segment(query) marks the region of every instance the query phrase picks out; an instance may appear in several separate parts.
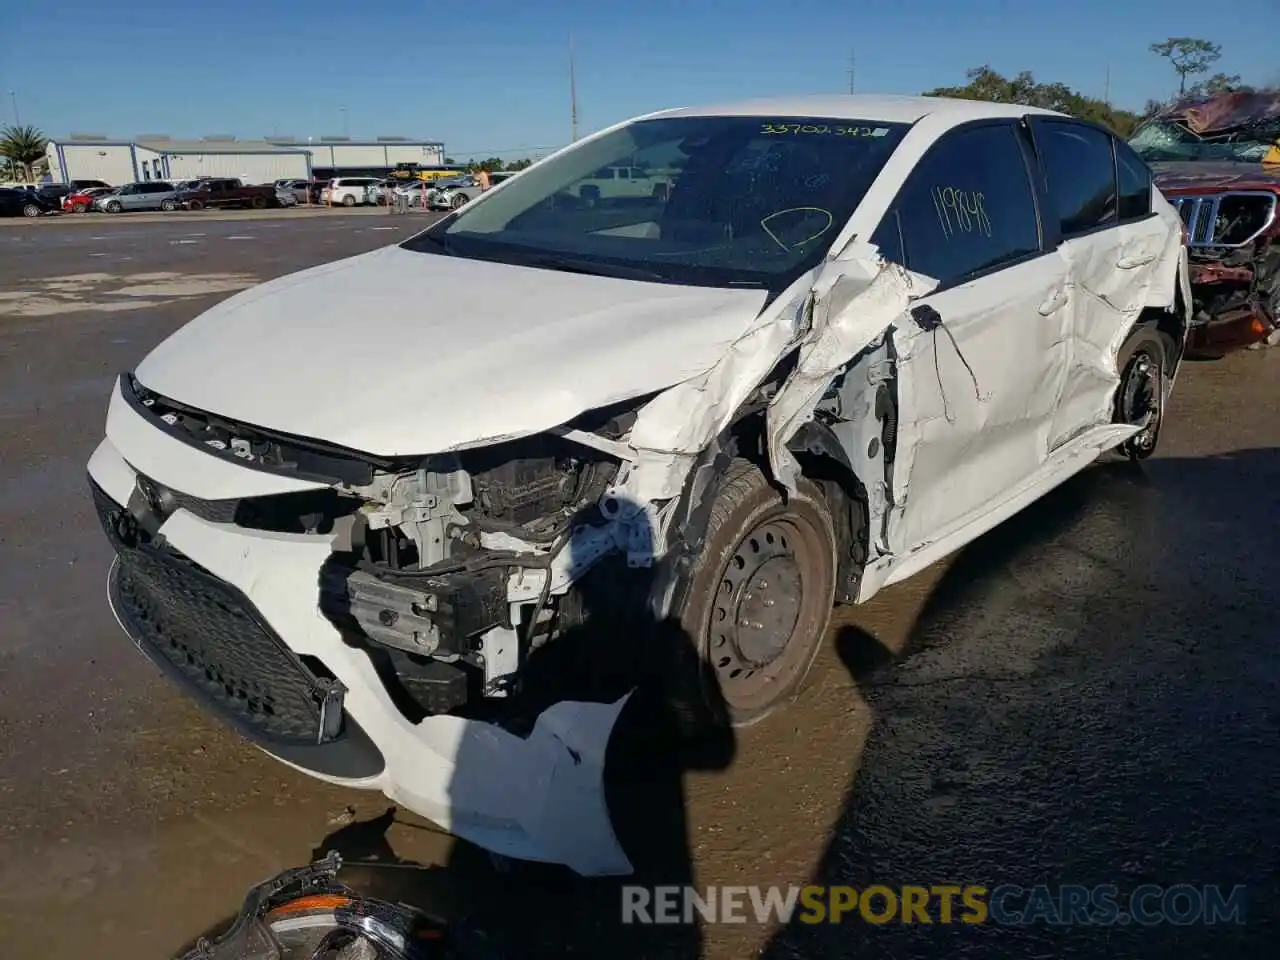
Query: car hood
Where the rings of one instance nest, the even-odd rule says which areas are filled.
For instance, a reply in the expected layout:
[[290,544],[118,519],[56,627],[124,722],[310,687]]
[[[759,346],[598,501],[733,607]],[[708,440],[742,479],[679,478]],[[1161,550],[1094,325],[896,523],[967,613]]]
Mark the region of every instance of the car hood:
[[222,301],[160,344],[134,372],[142,385],[170,399],[244,423],[384,456],[428,454],[538,432],[564,423],[582,412],[663,389],[709,370],[759,313],[767,298],[763,290],[729,290],[621,280],[416,252],[393,246],[270,281]]
[[1151,164],[1155,177],[1156,185],[1164,192],[1203,192],[1213,190],[1251,190],[1280,191],[1280,165],[1230,161],[1179,161],[1175,162],[1158,162]]

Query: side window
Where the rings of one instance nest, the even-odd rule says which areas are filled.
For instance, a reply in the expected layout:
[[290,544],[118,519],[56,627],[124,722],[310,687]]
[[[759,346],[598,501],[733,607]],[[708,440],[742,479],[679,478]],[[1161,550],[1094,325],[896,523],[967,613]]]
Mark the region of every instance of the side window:
[[1117,196],[1112,137],[1100,130],[1075,122],[1054,120],[1035,123],[1037,146],[1045,168],[1050,202],[1058,217],[1063,235],[1067,237],[1117,223]]
[[1114,145],[1117,163],[1119,203],[1118,204],[1120,221],[1126,221],[1140,219],[1151,213],[1151,202],[1152,175],[1149,166],[1126,144],[1117,140]]
[[[977,273],[1039,252],[1040,236],[1032,184],[1014,125],[1001,123],[976,127],[948,134],[925,155],[906,181],[892,210],[873,237],[889,260],[896,251],[908,268],[947,283],[960,282]],[[897,231],[892,222],[896,213]]]

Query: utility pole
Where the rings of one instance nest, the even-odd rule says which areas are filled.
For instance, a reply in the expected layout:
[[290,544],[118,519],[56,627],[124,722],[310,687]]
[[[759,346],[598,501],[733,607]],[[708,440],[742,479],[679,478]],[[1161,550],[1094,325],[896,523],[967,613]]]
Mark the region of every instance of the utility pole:
[[849,80],[849,94],[854,94],[855,90],[856,53],[857,52],[851,52],[849,64],[848,76]]
[[572,34],[569,34],[569,74],[571,105],[571,127],[572,143],[578,139],[578,115],[576,89],[576,80],[573,41]]
[[1109,63],[1107,66],[1103,100],[1106,105],[1110,106],[1111,67]]
[[11,100],[13,111],[15,126],[21,126],[17,100],[16,91],[11,90],[9,93]]

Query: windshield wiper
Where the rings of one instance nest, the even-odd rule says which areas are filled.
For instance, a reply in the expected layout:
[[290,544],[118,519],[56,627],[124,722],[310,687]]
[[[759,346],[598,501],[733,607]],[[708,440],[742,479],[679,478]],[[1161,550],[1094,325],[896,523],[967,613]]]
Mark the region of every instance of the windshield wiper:
[[643,269],[551,254],[541,254],[529,255],[521,254],[511,260],[515,264],[588,275],[653,282],[666,282],[667,278],[656,272]]

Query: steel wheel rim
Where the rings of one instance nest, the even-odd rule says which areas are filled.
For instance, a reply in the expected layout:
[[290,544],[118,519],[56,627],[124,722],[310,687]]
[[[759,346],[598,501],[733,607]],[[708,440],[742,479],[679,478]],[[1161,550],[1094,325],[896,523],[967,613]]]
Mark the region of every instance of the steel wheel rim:
[[797,639],[823,621],[820,568],[823,539],[808,519],[790,514],[767,516],[739,540],[721,572],[706,626],[707,660],[726,704],[740,711],[753,711],[771,704],[777,690],[786,687],[807,670],[814,646]]
[[1132,425],[1142,425],[1142,429],[1130,441],[1134,448],[1145,452],[1154,448],[1163,412],[1162,368],[1160,359],[1144,348],[1136,352],[1127,367],[1121,395],[1121,410],[1124,421]]

